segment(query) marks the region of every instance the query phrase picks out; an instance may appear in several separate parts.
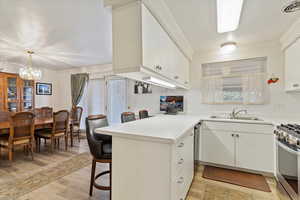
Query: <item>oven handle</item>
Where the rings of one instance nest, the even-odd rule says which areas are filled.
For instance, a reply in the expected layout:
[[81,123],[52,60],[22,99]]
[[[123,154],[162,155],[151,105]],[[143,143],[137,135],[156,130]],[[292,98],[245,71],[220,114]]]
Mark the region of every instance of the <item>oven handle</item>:
[[276,143],[277,141],[277,145],[278,145],[282,148],[290,153],[294,154],[299,156],[300,154],[300,152],[294,150],[285,145],[279,141],[277,139]]

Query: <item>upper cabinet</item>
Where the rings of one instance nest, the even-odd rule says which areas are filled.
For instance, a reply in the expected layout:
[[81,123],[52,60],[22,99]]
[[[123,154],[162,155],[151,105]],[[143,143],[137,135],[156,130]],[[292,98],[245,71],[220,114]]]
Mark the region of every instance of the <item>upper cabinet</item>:
[[283,35],[280,40],[281,42],[282,50],[284,51],[285,59],[285,90],[288,92],[299,92],[300,90],[300,58],[300,19],[298,19]]
[[300,41],[298,38],[298,40],[288,47],[285,51],[285,87],[286,91],[292,92],[293,91],[300,91]]
[[0,111],[18,112],[32,110],[34,107],[34,81],[32,81],[22,80],[17,74],[1,73],[0,74]]
[[156,19],[146,7],[140,2],[135,2],[119,7],[113,9],[113,67],[114,73],[130,78],[142,81],[149,76],[153,76],[176,85],[178,88],[188,88],[189,84],[189,60],[182,52]]

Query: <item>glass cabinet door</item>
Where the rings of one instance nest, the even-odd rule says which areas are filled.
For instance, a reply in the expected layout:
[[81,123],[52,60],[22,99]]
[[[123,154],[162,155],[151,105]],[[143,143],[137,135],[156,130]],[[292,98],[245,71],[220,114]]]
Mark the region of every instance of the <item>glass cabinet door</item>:
[[17,112],[19,110],[18,107],[18,80],[17,76],[10,76],[6,78],[7,82],[7,110],[11,112]]
[[7,80],[7,95],[8,93],[7,97],[8,101],[14,101],[14,100],[16,101],[18,96],[17,89],[17,78],[13,77],[8,77]]
[[22,104],[23,110],[29,110],[33,109],[33,102],[34,96],[33,98],[34,92],[33,94],[34,90],[34,83],[33,81],[25,80],[23,82],[23,90],[22,88],[23,95]]

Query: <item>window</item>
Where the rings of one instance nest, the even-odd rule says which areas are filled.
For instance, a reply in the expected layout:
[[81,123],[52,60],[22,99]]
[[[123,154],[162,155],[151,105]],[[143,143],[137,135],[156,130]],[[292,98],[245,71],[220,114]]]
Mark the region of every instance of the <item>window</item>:
[[202,89],[203,103],[214,104],[265,104],[265,90],[266,70],[266,66],[267,58],[255,58],[253,59],[249,59],[234,61],[204,64],[202,66],[202,74],[203,78],[202,85]]

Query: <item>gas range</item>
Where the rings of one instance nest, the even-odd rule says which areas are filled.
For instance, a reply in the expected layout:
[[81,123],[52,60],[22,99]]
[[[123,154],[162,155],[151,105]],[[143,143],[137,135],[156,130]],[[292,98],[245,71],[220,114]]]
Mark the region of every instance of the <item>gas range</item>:
[[299,190],[300,192],[300,171],[297,169],[300,169],[300,125],[296,124],[282,124],[277,126],[273,133],[276,135],[276,143],[277,165],[277,169],[276,176],[279,182],[279,186],[282,186],[287,194],[289,194],[285,196],[289,197],[293,200],[300,200]]
[[282,124],[278,126],[277,126],[275,131],[274,132],[277,138],[277,140],[287,145],[295,150],[299,150],[300,152],[300,125],[296,124]]

